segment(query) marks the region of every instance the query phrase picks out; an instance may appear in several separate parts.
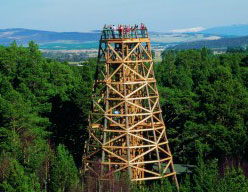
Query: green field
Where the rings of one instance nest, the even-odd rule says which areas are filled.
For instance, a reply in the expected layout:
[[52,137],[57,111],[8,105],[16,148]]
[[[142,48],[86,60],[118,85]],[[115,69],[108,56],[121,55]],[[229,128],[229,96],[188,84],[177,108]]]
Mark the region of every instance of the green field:
[[[39,44],[39,48],[42,50],[83,50],[94,49],[98,49],[99,43],[95,41],[93,42],[89,42],[77,43],[69,42],[71,43],[61,42],[47,43]],[[164,49],[171,45],[170,43],[160,42],[151,42],[152,49],[156,50],[159,49]]]
[[39,45],[40,49],[51,50],[75,50],[90,49],[94,49],[98,48],[98,42],[92,42],[76,43],[59,43],[55,42],[57,43],[47,43],[41,44]]

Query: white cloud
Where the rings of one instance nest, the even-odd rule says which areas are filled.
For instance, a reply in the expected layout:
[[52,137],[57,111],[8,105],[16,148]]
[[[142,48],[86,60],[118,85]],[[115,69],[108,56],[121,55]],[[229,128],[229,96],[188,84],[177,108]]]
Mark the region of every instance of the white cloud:
[[198,32],[203,30],[206,28],[200,27],[195,27],[193,28],[179,29],[172,30],[169,32],[177,33],[181,33],[194,32]]
[[222,38],[219,36],[211,36],[204,39],[207,40],[217,40]]
[[14,34],[16,31],[10,31],[8,32],[1,32],[0,34],[0,38],[8,37]]

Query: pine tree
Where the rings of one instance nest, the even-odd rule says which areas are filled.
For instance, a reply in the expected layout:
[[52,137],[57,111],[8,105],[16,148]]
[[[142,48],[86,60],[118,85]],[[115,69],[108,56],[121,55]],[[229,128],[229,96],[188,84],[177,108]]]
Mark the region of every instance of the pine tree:
[[57,148],[57,151],[55,160],[53,166],[52,164],[51,180],[50,187],[51,191],[57,192],[60,191],[62,192],[67,191],[73,191],[76,189],[79,182],[78,171],[76,167],[72,157],[69,153],[65,146],[60,144]]
[[[1,166],[6,165],[5,170],[2,174],[0,185],[0,191],[7,192],[39,192],[40,190],[40,185],[38,179],[38,177],[34,174],[25,174],[24,167],[18,163],[18,161],[8,156],[11,154],[3,154],[0,160],[0,162]],[[2,166],[1,169],[2,171]]]

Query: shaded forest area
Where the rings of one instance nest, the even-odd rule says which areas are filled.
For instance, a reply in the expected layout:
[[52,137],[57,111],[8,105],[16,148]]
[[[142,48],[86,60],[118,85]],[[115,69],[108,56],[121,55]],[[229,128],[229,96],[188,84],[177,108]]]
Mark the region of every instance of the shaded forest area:
[[215,40],[202,40],[190,42],[184,43],[177,45],[174,46],[169,49],[173,49],[181,50],[190,49],[200,49],[204,47],[206,47],[209,49],[220,49],[218,48],[226,49],[229,47],[233,48],[238,47],[247,47],[248,43],[248,36],[243,36],[241,37],[223,38]]
[[[20,192],[39,191],[84,191],[82,183],[81,164],[84,142],[87,137],[86,131],[93,80],[96,64],[96,59],[90,59],[80,67],[70,66],[66,63],[44,58],[35,43],[31,42],[28,48],[19,47],[14,43],[9,47],[0,47],[0,185],[0,191]],[[232,192],[248,192],[248,180],[245,176],[247,170],[248,134],[248,53],[235,51],[220,55],[212,55],[206,48],[201,50],[175,51],[167,51],[162,54],[162,62],[155,64],[155,73],[159,88],[162,111],[167,128],[167,132],[175,163],[179,163],[196,165],[192,173],[179,176],[181,192]],[[174,185],[167,180],[162,183],[149,183],[149,185],[137,186],[128,184],[122,191],[139,191],[170,192],[175,191]]]

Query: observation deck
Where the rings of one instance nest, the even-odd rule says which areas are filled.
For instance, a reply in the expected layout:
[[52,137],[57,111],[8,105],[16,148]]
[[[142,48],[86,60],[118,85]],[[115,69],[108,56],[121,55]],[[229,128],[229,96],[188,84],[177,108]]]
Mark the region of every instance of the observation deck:
[[[130,27],[119,27],[115,28],[111,27],[107,27],[105,26],[102,31],[101,36],[101,40],[108,40],[106,41],[113,40],[121,40],[121,41],[125,40],[144,39],[149,39],[147,28],[145,26],[138,28],[138,26]],[[147,40],[143,40],[145,41]]]

